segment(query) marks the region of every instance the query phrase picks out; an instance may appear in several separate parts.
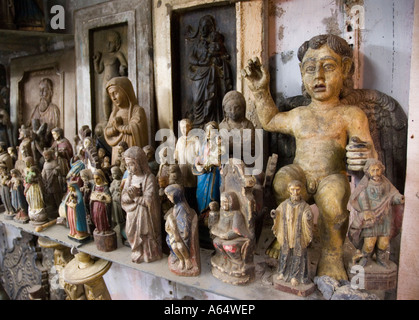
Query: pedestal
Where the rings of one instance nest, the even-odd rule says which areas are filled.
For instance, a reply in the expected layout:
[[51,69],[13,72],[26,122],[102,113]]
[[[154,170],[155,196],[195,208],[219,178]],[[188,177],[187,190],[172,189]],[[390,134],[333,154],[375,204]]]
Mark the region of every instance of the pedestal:
[[290,282],[286,282],[282,280],[278,280],[276,274],[274,274],[273,277],[273,282],[274,288],[283,292],[290,293],[298,296],[305,297],[309,296],[310,295],[314,292],[316,288],[314,283],[304,284],[300,284],[296,286],[292,286]]
[[101,234],[95,231],[93,232],[94,240],[94,241],[99,251],[107,252],[116,250],[117,248],[117,239],[116,232],[114,231],[110,232],[112,233]]
[[[370,258],[363,270],[362,267],[351,263],[348,264],[348,271],[349,281],[356,281],[361,289],[370,290],[392,290],[396,288],[397,284],[397,265],[391,261],[387,261],[389,268],[386,268],[377,264],[376,262],[371,259]],[[353,273],[350,271],[353,270]]]

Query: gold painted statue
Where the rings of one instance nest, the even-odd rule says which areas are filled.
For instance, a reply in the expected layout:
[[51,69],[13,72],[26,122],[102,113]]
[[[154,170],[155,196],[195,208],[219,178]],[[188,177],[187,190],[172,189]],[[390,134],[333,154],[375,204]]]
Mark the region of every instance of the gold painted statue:
[[[276,173],[273,183],[273,187],[277,203],[281,203],[288,197],[287,188],[289,181],[296,180],[303,181],[302,198],[309,203],[315,202],[319,210],[319,229],[322,249],[317,269],[317,276],[327,275],[337,279],[347,279],[343,261],[343,245],[348,225],[349,214],[347,208],[350,192],[350,187],[346,173],[345,155],[350,170],[362,170],[367,158],[378,158],[369,130],[367,115],[356,105],[341,104],[340,99],[344,81],[350,76],[353,67],[352,52],[346,41],[336,35],[319,35],[306,42],[299,48],[298,55],[303,83],[307,94],[311,97],[311,103],[307,106],[298,107],[287,112],[279,112],[271,96],[269,89],[269,74],[257,58],[249,61],[242,74],[247,80],[248,85],[253,94],[259,119],[264,129],[271,132],[278,132],[295,136],[296,148],[294,163],[283,167]],[[278,257],[278,244],[274,243],[270,249],[270,256]]]

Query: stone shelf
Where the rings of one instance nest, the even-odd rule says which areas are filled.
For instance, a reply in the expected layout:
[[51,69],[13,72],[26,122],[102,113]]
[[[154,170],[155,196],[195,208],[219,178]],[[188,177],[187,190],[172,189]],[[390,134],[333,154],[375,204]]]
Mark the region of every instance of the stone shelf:
[[[167,255],[164,255],[163,259],[150,263],[145,263],[137,264],[132,262],[130,258],[131,254],[131,249],[123,245],[120,238],[118,236],[118,246],[117,250],[110,252],[104,252],[98,251],[93,241],[85,244],[80,244],[72,240],[67,237],[68,229],[61,225],[54,225],[41,232],[36,232],[34,226],[30,224],[21,224],[14,221],[5,219],[4,214],[0,214],[0,222],[8,226],[13,227],[40,237],[43,237],[57,242],[68,247],[76,247],[78,251],[84,252],[96,257],[104,259],[154,276],[163,278],[173,282],[207,292],[213,293],[226,298],[238,300],[277,300],[314,299],[322,299],[321,293],[317,291],[308,297],[305,298],[275,290],[272,285],[267,284],[262,280],[265,255],[259,252],[264,252],[264,249],[258,249],[255,255],[256,273],[256,278],[252,283],[242,286],[236,286],[224,283],[213,276],[211,272],[210,258],[213,251],[206,249],[201,249],[201,274],[197,277],[180,277],[171,273],[168,268]],[[262,237],[259,242],[266,243]],[[262,273],[257,271],[262,269]]]

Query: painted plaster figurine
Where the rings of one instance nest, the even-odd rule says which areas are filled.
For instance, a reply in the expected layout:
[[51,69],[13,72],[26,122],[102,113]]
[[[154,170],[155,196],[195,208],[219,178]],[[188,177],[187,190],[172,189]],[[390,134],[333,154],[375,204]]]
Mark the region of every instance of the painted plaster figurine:
[[32,157],[25,157],[26,168],[25,183],[25,188],[24,192],[28,205],[28,213],[31,223],[36,224],[44,224],[49,219],[45,210],[45,203],[43,193],[43,185],[41,173],[35,163]]
[[358,184],[351,196],[350,203],[356,211],[349,230],[349,238],[357,249],[361,250],[361,256],[358,264],[364,267],[368,263],[375,250],[376,256],[376,263],[388,269],[388,261],[387,252],[389,248],[391,238],[397,234],[395,227],[397,210],[396,206],[404,204],[404,197],[392,184],[384,175],[385,168],[381,161],[374,159],[368,159],[365,165],[364,170],[365,175]]
[[[234,135],[229,140],[229,153],[230,157],[235,156],[244,161],[243,154],[243,149],[250,147],[249,151],[254,155],[255,139],[255,129],[253,123],[246,118],[246,102],[242,93],[235,91],[229,91],[224,97],[222,103],[225,117],[219,126],[221,135],[223,135],[223,129]],[[240,141],[240,153],[234,155],[234,151],[238,149],[235,145],[236,141]],[[249,129],[251,133],[244,131],[242,129]]]
[[310,206],[301,198],[302,182],[295,180],[288,183],[288,189],[290,197],[279,205],[276,209],[271,211],[271,216],[274,220],[274,224],[272,230],[280,246],[280,251],[278,269],[276,280],[282,280],[289,283],[293,286],[301,284],[308,284],[310,281],[308,271],[308,260],[307,249],[313,238],[313,215]]
[[192,127],[192,121],[188,119],[182,119],[179,123],[180,131],[182,135],[178,139],[176,143],[175,154],[175,159],[179,166],[182,176],[183,180],[183,184],[185,191],[185,196],[189,204],[194,208],[196,207],[196,199],[197,177],[193,173],[193,167],[195,160],[198,155],[199,151],[199,139],[197,136],[189,137],[188,136],[191,131]]
[[11,169],[11,178],[9,186],[11,193],[11,199],[12,205],[16,214],[14,221],[22,223],[25,223],[29,222],[28,209],[28,204],[25,197],[24,192],[24,181],[19,170],[15,169]]
[[213,203],[209,219],[210,233],[213,238],[213,243],[215,250],[215,255],[211,258],[212,272],[214,276],[225,282],[235,284],[244,284],[250,281],[253,277],[248,269],[253,261],[253,252],[254,248],[252,244],[254,236],[249,228],[249,224],[244,215],[240,210],[240,205],[236,192],[222,192],[220,202],[220,209],[216,211],[217,205]]
[[230,57],[224,45],[224,37],[216,29],[214,16],[206,15],[199,20],[199,26],[196,34],[190,36],[192,43],[189,59],[189,77],[192,81],[192,97],[193,99],[189,117],[193,122],[193,127],[203,127],[207,122],[214,121],[218,123],[223,119],[223,111],[221,106],[221,102],[225,93],[232,89],[232,76],[229,63]]
[[[306,42],[299,49],[298,54],[304,87],[312,102],[307,106],[298,107],[287,112],[279,112],[271,96],[269,89],[269,74],[257,58],[249,61],[242,74],[247,80],[249,88],[253,93],[258,116],[263,128],[268,131],[284,133],[294,136],[296,141],[296,151],[293,164],[282,167],[275,176],[272,187],[278,204],[287,198],[287,186],[290,181],[298,180],[304,183],[301,193],[303,199],[310,203],[314,201],[319,209],[321,252],[317,270],[317,276],[327,275],[338,280],[348,278],[343,264],[343,245],[349,217],[347,206],[350,194],[350,188],[346,172],[345,155],[348,163],[361,169],[368,158],[376,158],[377,156],[369,130],[368,119],[364,112],[357,106],[341,104],[339,100],[344,81],[349,75],[353,65],[351,48],[342,38],[331,34],[317,36]],[[273,257],[277,257],[279,252],[278,243],[274,242],[269,249],[269,254]],[[362,144],[362,149],[357,147]]]
[[[53,82],[50,78],[45,78],[40,81],[39,85],[40,95],[40,102],[35,107],[30,118],[31,119],[39,119],[41,123],[46,123],[47,127],[46,132],[50,133],[53,128],[60,127],[60,111],[57,105],[52,102],[53,92]],[[29,122],[28,126],[31,124]]]
[[94,185],[93,186],[90,197],[90,215],[95,228],[93,233],[96,245],[99,251],[114,251],[117,247],[117,239],[116,234],[112,227],[112,196],[109,190],[109,187],[105,175],[102,170],[98,169],[93,174]]
[[12,205],[10,189],[9,184],[10,186],[10,177],[8,168],[6,164],[2,163],[0,163],[0,192],[1,200],[4,206],[5,211],[4,213],[6,218],[10,220],[14,218],[15,214],[15,211],[13,206]]
[[215,122],[208,122],[205,126],[206,139],[202,146],[200,146],[199,154],[194,165],[194,174],[197,175],[197,191],[196,195],[198,206],[198,213],[204,222],[207,217],[210,202],[215,201],[220,202],[220,189],[221,181],[220,172],[221,142],[216,135],[216,130],[218,130],[218,124]]
[[138,145],[130,148],[124,153],[125,160],[127,165],[128,174],[121,195],[121,202],[122,208],[127,212],[126,229],[126,234],[132,250],[131,258],[133,262],[137,263],[146,262],[151,262],[162,258],[161,220],[160,205],[158,194],[158,187],[156,178],[150,171],[144,151]]
[[[106,52],[103,53],[99,51],[95,53],[93,57],[94,67],[95,71],[99,74],[103,74],[103,85],[110,80],[115,77],[123,76],[127,76],[128,68],[128,64],[124,54],[120,49],[121,47],[121,38],[119,33],[115,31],[109,31],[107,35]],[[108,95],[106,88],[104,88],[102,97],[103,113],[107,122],[112,110],[112,102]]]
[[67,224],[70,230],[68,236],[72,239],[81,242],[90,238],[90,235],[87,222],[87,216],[85,208],[85,204],[83,199],[83,195],[77,183],[72,181],[68,186],[68,192],[65,199],[66,218]]
[[110,80],[106,85],[106,89],[113,103],[113,109],[104,131],[104,135],[107,143],[112,147],[112,162],[114,162],[117,157],[117,150],[116,146],[122,141],[125,141],[129,147],[136,146],[142,147],[148,144],[148,124],[146,114],[144,108],[138,105],[138,102],[131,81],[125,77],[118,77]]
[[174,204],[173,208],[168,211],[165,217],[166,221],[165,225],[165,229],[167,233],[166,241],[170,249],[170,254],[168,260],[169,270],[174,273],[181,276],[196,276],[200,274],[200,255],[198,229],[198,217],[196,213],[188,204],[184,196],[183,186],[176,184],[172,184],[164,189],[167,198]]

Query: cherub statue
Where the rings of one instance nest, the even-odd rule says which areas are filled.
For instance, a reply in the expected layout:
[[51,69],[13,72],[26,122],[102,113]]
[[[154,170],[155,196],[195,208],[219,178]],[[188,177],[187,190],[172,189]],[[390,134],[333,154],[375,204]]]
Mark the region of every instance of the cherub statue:
[[200,272],[200,256],[198,230],[198,218],[196,213],[188,204],[184,196],[183,186],[176,184],[172,184],[164,189],[167,198],[174,204],[173,208],[169,210],[165,216],[165,229],[167,233],[166,241],[170,249],[170,254],[168,261],[170,271],[178,275],[185,276],[197,276]]
[[376,252],[376,262],[383,267],[388,268],[387,257],[387,251],[389,248],[391,238],[397,234],[395,227],[396,210],[394,206],[404,204],[404,197],[392,184],[384,175],[385,168],[381,161],[374,159],[368,159],[364,168],[364,176],[352,194],[350,200],[350,204],[356,211],[354,218],[350,226],[348,236],[356,248],[361,250],[361,255],[358,264],[364,267],[368,262],[375,250]]
[[[321,254],[317,269],[317,276],[327,275],[338,280],[348,278],[343,261],[343,246],[349,218],[347,207],[350,194],[350,187],[346,172],[345,158],[351,170],[362,170],[367,158],[377,158],[377,154],[370,134],[367,115],[358,107],[351,104],[343,104],[340,99],[344,81],[350,77],[353,66],[352,51],[345,40],[332,34],[315,36],[299,48],[298,55],[304,88],[311,100],[309,105],[295,108],[287,112],[280,112],[272,99],[269,88],[269,74],[257,58],[249,61],[247,66],[242,72],[253,95],[259,120],[266,131],[284,133],[295,137],[296,147],[294,162],[281,168],[275,175],[273,187],[277,203],[281,203],[288,197],[287,186],[290,181],[299,180],[304,184],[301,193],[303,199],[310,203],[315,202],[319,209],[321,250]],[[279,252],[278,242],[276,242],[270,247],[272,256],[277,257]]]
[[313,215],[309,205],[301,198],[302,182],[295,180],[288,183],[288,189],[290,197],[279,205],[276,209],[271,211],[271,216],[274,220],[274,224],[272,230],[280,246],[280,251],[278,269],[276,280],[281,280],[286,282],[290,282],[292,286],[309,283],[307,248],[313,239]]

